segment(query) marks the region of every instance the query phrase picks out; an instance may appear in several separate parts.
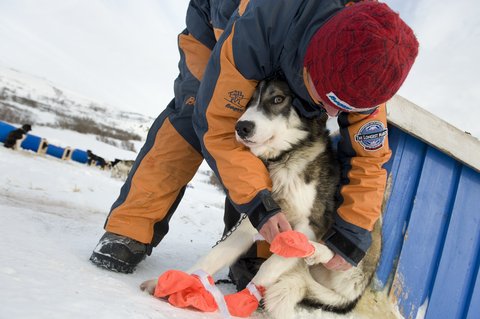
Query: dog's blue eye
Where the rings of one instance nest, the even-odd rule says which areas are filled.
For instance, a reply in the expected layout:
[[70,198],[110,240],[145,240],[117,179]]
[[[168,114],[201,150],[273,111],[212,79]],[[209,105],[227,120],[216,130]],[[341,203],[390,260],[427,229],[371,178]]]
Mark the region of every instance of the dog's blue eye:
[[274,97],[274,101],[273,99],[274,104],[278,104],[283,102],[284,100],[285,99],[281,96],[278,96]]

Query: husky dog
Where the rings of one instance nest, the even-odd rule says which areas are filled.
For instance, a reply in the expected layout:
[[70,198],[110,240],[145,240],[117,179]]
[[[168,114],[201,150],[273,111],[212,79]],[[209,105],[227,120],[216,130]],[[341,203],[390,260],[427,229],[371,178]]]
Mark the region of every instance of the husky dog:
[[88,157],[87,164],[90,166],[98,166],[102,169],[104,169],[107,167],[107,163],[104,158],[101,157],[95,154],[90,150],[87,150],[86,152]]
[[[380,234],[378,230],[373,232],[373,243],[365,258],[356,266],[347,271],[330,271],[322,265],[334,255],[320,240],[332,223],[335,206],[335,194],[339,180],[339,170],[326,127],[327,116],[309,119],[300,116],[292,105],[293,95],[286,82],[275,79],[260,82],[245,112],[236,123],[236,138],[264,162],[268,169],[272,180],[272,195],[285,214],[294,230],[304,233],[317,250],[312,256],[305,258],[285,258],[274,254],[264,262],[252,281],[257,286],[262,286],[266,289],[263,301],[265,308],[273,318],[294,318],[297,304],[342,314],[351,311],[369,284],[377,265],[380,252]],[[221,269],[234,263],[237,258],[250,248],[257,231],[246,217],[230,236],[216,246],[192,268],[188,272],[200,269],[212,275]],[[144,282],[142,288],[153,291],[156,280]]]
[[125,160],[115,159],[114,161],[110,163],[111,171],[111,177],[123,180],[126,180],[130,171],[134,164],[134,160]]

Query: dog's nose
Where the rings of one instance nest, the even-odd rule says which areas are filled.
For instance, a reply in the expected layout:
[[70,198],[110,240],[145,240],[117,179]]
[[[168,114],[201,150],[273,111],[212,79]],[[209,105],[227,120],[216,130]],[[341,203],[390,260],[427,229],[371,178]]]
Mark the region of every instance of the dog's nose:
[[237,121],[235,128],[237,133],[240,138],[245,138],[249,136],[253,131],[255,126],[254,122],[250,121],[239,121],[238,123]]

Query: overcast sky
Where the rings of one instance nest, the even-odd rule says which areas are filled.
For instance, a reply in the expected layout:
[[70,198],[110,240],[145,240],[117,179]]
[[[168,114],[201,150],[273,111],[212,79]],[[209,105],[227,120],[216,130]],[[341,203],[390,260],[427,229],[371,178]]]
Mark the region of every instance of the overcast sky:
[[[178,50],[176,44],[176,36],[184,27],[187,0],[0,0],[0,65],[42,77],[91,98],[128,110],[154,116],[161,112],[173,95],[173,81],[177,74]],[[386,0],[388,4],[401,15],[414,30],[420,42],[420,54],[413,69],[399,93],[403,96],[462,129],[480,136],[480,76],[480,2],[473,0]]]

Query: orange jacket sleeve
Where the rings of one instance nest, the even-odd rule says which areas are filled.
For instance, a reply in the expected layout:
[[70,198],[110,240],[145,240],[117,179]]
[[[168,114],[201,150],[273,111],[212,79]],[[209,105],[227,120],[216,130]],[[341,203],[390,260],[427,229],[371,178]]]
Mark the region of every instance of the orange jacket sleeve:
[[333,227],[324,238],[326,244],[353,264],[357,263],[361,260],[371,244],[371,237],[370,232],[381,214],[381,207],[387,179],[387,173],[383,166],[390,159],[391,153],[388,143],[388,133],[386,115],[386,105],[384,104],[370,114],[354,113],[341,113],[338,119],[341,137],[338,147],[338,155],[341,168],[341,178],[340,185],[337,195],[338,204]]
[[[237,210],[248,215],[253,225],[260,228],[266,220],[280,210],[271,197],[271,180],[268,172],[262,161],[255,156],[244,146],[235,140],[235,124],[244,111],[259,81],[268,75],[268,70],[262,66],[262,61],[269,61],[268,49],[261,52],[247,46],[251,45],[267,48],[267,43],[260,43],[267,37],[262,37],[260,33],[267,30],[258,30],[256,40],[244,42],[247,36],[246,27],[251,28],[253,24],[249,22],[250,17],[243,18],[241,10],[234,19],[224,31],[213,51],[197,96],[197,102],[193,119],[196,132],[199,137],[203,154],[210,166],[216,173],[225,188],[230,199]],[[243,70],[238,64],[238,59],[252,61],[248,65],[259,72],[255,74],[248,74],[248,70]]]

